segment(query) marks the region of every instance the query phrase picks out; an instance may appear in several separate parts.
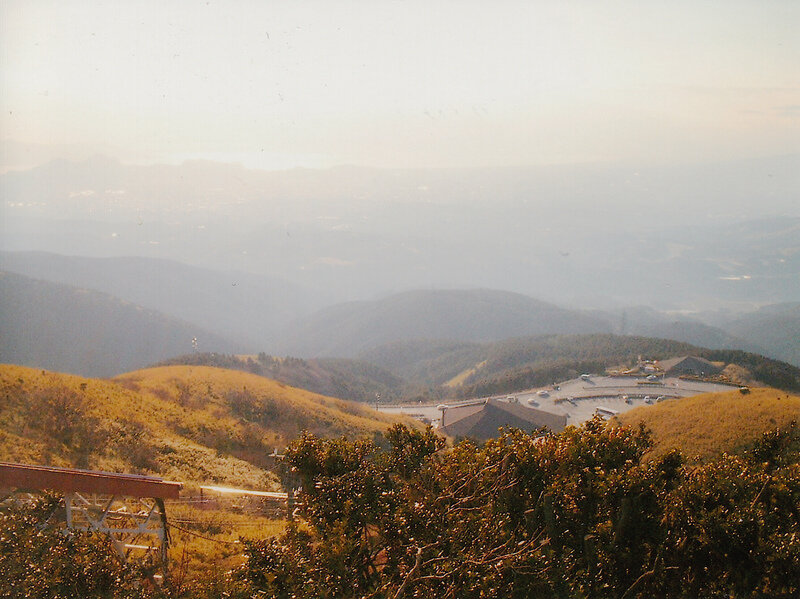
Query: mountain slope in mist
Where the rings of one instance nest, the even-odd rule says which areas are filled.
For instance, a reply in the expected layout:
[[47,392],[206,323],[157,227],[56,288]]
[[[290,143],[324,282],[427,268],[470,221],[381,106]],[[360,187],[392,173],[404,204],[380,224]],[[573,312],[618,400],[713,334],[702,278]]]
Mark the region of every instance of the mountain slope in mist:
[[192,351],[195,338],[199,347],[230,352],[241,350],[242,346],[238,343],[213,334],[198,326],[121,300],[109,295],[76,287],[42,281],[7,272],[0,272],[0,362],[17,364],[90,376],[110,376],[149,364],[161,359]]
[[748,339],[767,349],[767,355],[786,361],[796,366],[800,366],[800,302],[765,306],[756,311],[741,314],[720,324],[720,327],[741,338]]
[[667,339],[688,343],[696,346],[714,349],[738,349],[768,355],[780,359],[780,356],[772,354],[749,336],[737,336],[722,328],[693,318],[665,313],[648,307],[638,306],[612,311],[592,313],[609,322],[615,332],[626,335]]
[[234,271],[217,271],[159,259],[139,257],[94,258],[35,252],[10,253],[4,251],[0,256],[0,269],[19,273],[29,277],[96,290],[176,318],[196,323],[217,335],[238,340],[242,346],[269,347],[279,329],[287,322],[311,311],[315,305],[312,293],[284,280]]
[[295,323],[287,333],[281,346],[287,353],[304,356],[324,356],[353,357],[370,348],[390,342],[420,339],[446,339],[466,341],[489,341],[522,335],[603,332],[609,330],[606,323],[582,312],[566,309],[519,294],[493,290],[480,289],[476,290],[420,290],[396,294],[379,300],[347,303],[325,308],[304,321]]

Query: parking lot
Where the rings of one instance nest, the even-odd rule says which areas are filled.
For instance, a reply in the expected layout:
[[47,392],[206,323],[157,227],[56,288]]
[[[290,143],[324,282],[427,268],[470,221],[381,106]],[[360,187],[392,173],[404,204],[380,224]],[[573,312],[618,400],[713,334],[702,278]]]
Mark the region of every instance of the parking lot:
[[[675,377],[648,379],[647,377],[591,375],[587,377],[569,380],[556,385],[526,390],[508,395],[494,396],[497,400],[516,401],[524,405],[551,413],[567,416],[567,425],[578,425],[592,418],[599,408],[606,410],[606,414],[622,413],[639,406],[654,405],[661,401],[713,392],[728,391],[735,387],[723,384],[682,379]],[[402,413],[437,426],[441,415],[438,406],[429,404],[414,405],[380,406],[378,410],[389,413]],[[484,400],[488,398],[478,398],[465,402],[445,402],[448,406]]]
[[649,379],[645,377],[621,376],[597,376],[591,375],[585,379],[580,378],[569,380],[554,386],[530,390],[507,396],[507,400],[513,397],[522,404],[552,413],[567,415],[567,424],[579,424],[593,417],[598,407],[620,413],[645,405],[652,405],[661,401],[713,392],[728,391],[735,387],[722,384],[681,379],[676,377]]

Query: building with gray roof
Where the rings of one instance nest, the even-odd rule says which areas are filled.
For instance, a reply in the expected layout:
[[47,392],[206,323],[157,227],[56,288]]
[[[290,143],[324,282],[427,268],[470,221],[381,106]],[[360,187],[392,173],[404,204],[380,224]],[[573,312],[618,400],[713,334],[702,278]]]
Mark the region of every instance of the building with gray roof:
[[499,436],[499,428],[517,428],[529,433],[544,429],[556,432],[562,431],[566,425],[566,416],[555,414],[524,406],[518,403],[493,399],[448,407],[443,410],[440,430],[449,436],[467,438],[481,442]]

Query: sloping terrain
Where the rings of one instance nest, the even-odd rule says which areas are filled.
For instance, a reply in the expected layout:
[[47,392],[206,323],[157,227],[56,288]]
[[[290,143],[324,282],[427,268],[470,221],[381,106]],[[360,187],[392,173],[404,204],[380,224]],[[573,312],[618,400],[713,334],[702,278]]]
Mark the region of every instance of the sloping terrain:
[[[611,325],[614,332],[621,334],[674,340],[701,347],[712,348],[737,349],[765,354],[766,350],[750,335],[738,336],[730,331],[696,319],[667,313],[643,306],[636,306],[612,311],[592,312],[597,316],[603,318]],[[778,355],[771,356],[781,359]]]
[[576,334],[609,331],[608,323],[580,311],[566,309],[516,293],[483,289],[471,290],[421,290],[396,294],[380,300],[346,303],[323,309],[304,321],[296,323],[287,334],[282,346],[288,353],[310,357],[323,356],[354,357],[371,348],[388,343],[424,339],[444,339],[462,341],[493,341],[515,336],[545,334]]
[[379,414],[363,406],[303,391],[249,373],[197,366],[162,367],[128,373],[110,381],[85,378],[5,364],[0,367],[0,460],[125,472],[156,473],[173,480],[195,483],[209,482],[262,488],[275,479],[268,473],[271,464],[266,456],[276,448],[281,448],[305,429],[322,436],[373,437],[398,418]]
[[752,341],[767,349],[768,355],[787,362],[796,366],[800,366],[800,303],[796,302],[766,306],[756,311],[739,315],[735,318],[724,322],[721,326],[732,334]]
[[214,334],[199,326],[121,300],[109,295],[80,288],[37,280],[11,273],[0,272],[0,362],[20,364],[90,376],[110,376],[144,366],[168,357],[192,351],[194,343],[205,349],[230,352],[242,349],[238,343]]
[[483,360],[489,344],[483,343],[437,340],[414,340],[410,341],[398,341],[371,348],[360,355],[359,359],[369,362],[409,380],[423,384],[434,385],[443,384],[466,370],[471,369]]
[[793,392],[800,392],[800,369],[789,364],[740,350],[708,349],[668,339],[602,334],[589,335],[549,335],[513,338],[491,343],[466,343],[431,341],[398,342],[378,347],[361,355],[362,360],[369,361],[403,378],[410,385],[433,387],[448,386],[438,391],[440,396],[472,397],[512,392],[572,378],[583,372],[601,372],[609,367],[632,367],[640,356],[646,359],[663,359],[684,355],[695,355],[727,365],[735,365],[730,373],[743,383],[765,385]]
[[464,388],[501,379],[506,380],[520,369],[559,364],[595,363],[601,368],[634,362],[639,355],[650,358],[661,358],[696,352],[700,349],[688,344],[670,340],[602,334],[588,335],[547,335],[511,338],[489,343],[467,343],[436,341],[397,342],[375,348],[361,355],[362,360],[368,361],[419,384],[454,386],[452,382],[456,378]]
[[712,362],[721,362],[742,371],[744,375],[739,382],[777,388],[792,393],[800,393],[800,368],[782,361],[739,350],[703,349],[695,354]]
[[313,303],[314,294],[282,279],[240,272],[211,270],[168,260],[140,257],[114,257],[98,258],[61,255],[43,252],[1,252],[0,268],[34,278],[99,291],[170,316],[198,324],[220,336],[239,340],[243,346],[268,347],[283,324],[307,313],[320,305]]
[[637,427],[640,423],[652,431],[655,444],[653,454],[661,454],[675,447],[680,450],[689,458],[705,459],[745,448],[766,433],[777,428],[786,428],[791,422],[800,420],[800,397],[770,388],[751,389],[750,394],[743,394],[736,390],[728,392],[705,394],[687,398],[665,401],[656,405],[637,408],[618,416],[615,420],[625,425]]
[[234,355],[210,353],[195,353],[180,356],[163,361],[158,366],[179,365],[205,365],[248,372],[269,378],[291,386],[297,387],[325,395],[353,401],[370,402],[375,400],[377,395],[386,400],[396,399],[401,392],[405,381],[385,370],[366,362],[334,358],[304,359],[288,357],[280,358],[261,353],[257,355]]

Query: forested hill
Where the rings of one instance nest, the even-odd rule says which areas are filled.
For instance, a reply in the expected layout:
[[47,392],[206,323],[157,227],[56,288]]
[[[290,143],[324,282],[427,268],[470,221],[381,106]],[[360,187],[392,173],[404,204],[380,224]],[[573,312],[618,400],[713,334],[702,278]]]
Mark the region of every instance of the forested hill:
[[634,362],[640,356],[655,359],[687,354],[699,351],[697,346],[671,340],[606,334],[587,335],[545,335],[522,337],[514,337],[491,343],[478,344],[416,341],[407,343],[395,343],[375,348],[361,355],[361,359],[370,361],[390,371],[413,377],[421,382],[426,381],[436,385],[444,384],[461,374],[460,384],[469,385],[486,378],[506,374],[510,370],[544,364],[590,362],[597,363],[599,368]]
[[241,370],[321,393],[352,400],[372,402],[380,397],[381,401],[436,401],[447,398],[484,396],[517,391],[575,377],[584,372],[602,372],[608,368],[633,366],[640,356],[647,359],[663,359],[684,355],[697,355],[730,367],[728,371],[743,383],[767,385],[793,392],[800,390],[800,369],[785,363],[738,350],[710,350],[671,340],[601,334],[597,335],[550,335],[509,339],[492,343],[462,343],[450,341],[420,341],[398,342],[375,348],[361,355],[359,360],[326,358],[308,359],[272,357],[265,354],[243,355],[201,353],[182,355],[161,364],[207,365]]
[[257,355],[239,355],[215,353],[196,353],[182,355],[160,362],[157,366],[184,365],[202,365],[243,371],[276,380],[291,386],[306,389],[323,395],[356,401],[366,402],[375,401],[376,395],[386,400],[400,399],[405,383],[403,379],[382,368],[363,361],[332,358],[304,359],[291,357],[274,357],[261,353]]
[[610,367],[634,365],[638,356],[649,359],[663,359],[684,355],[696,355],[725,366],[734,365],[728,370],[739,382],[765,385],[792,392],[800,392],[800,369],[784,362],[740,350],[712,350],[670,340],[610,335],[592,335],[588,336],[553,336],[509,340],[492,345],[484,354],[483,360],[465,372],[466,376],[458,378],[457,395],[464,397],[490,395],[550,384],[577,376],[583,372],[601,372]]
[[379,300],[346,303],[324,309],[307,319],[293,324],[279,347],[284,352],[308,357],[331,356],[352,358],[376,346],[398,341],[410,341],[420,339],[446,339],[476,342],[488,342],[521,335],[554,334],[581,334],[611,331],[608,323],[583,311],[567,309],[517,293],[484,289],[467,290],[419,290],[395,294]]

